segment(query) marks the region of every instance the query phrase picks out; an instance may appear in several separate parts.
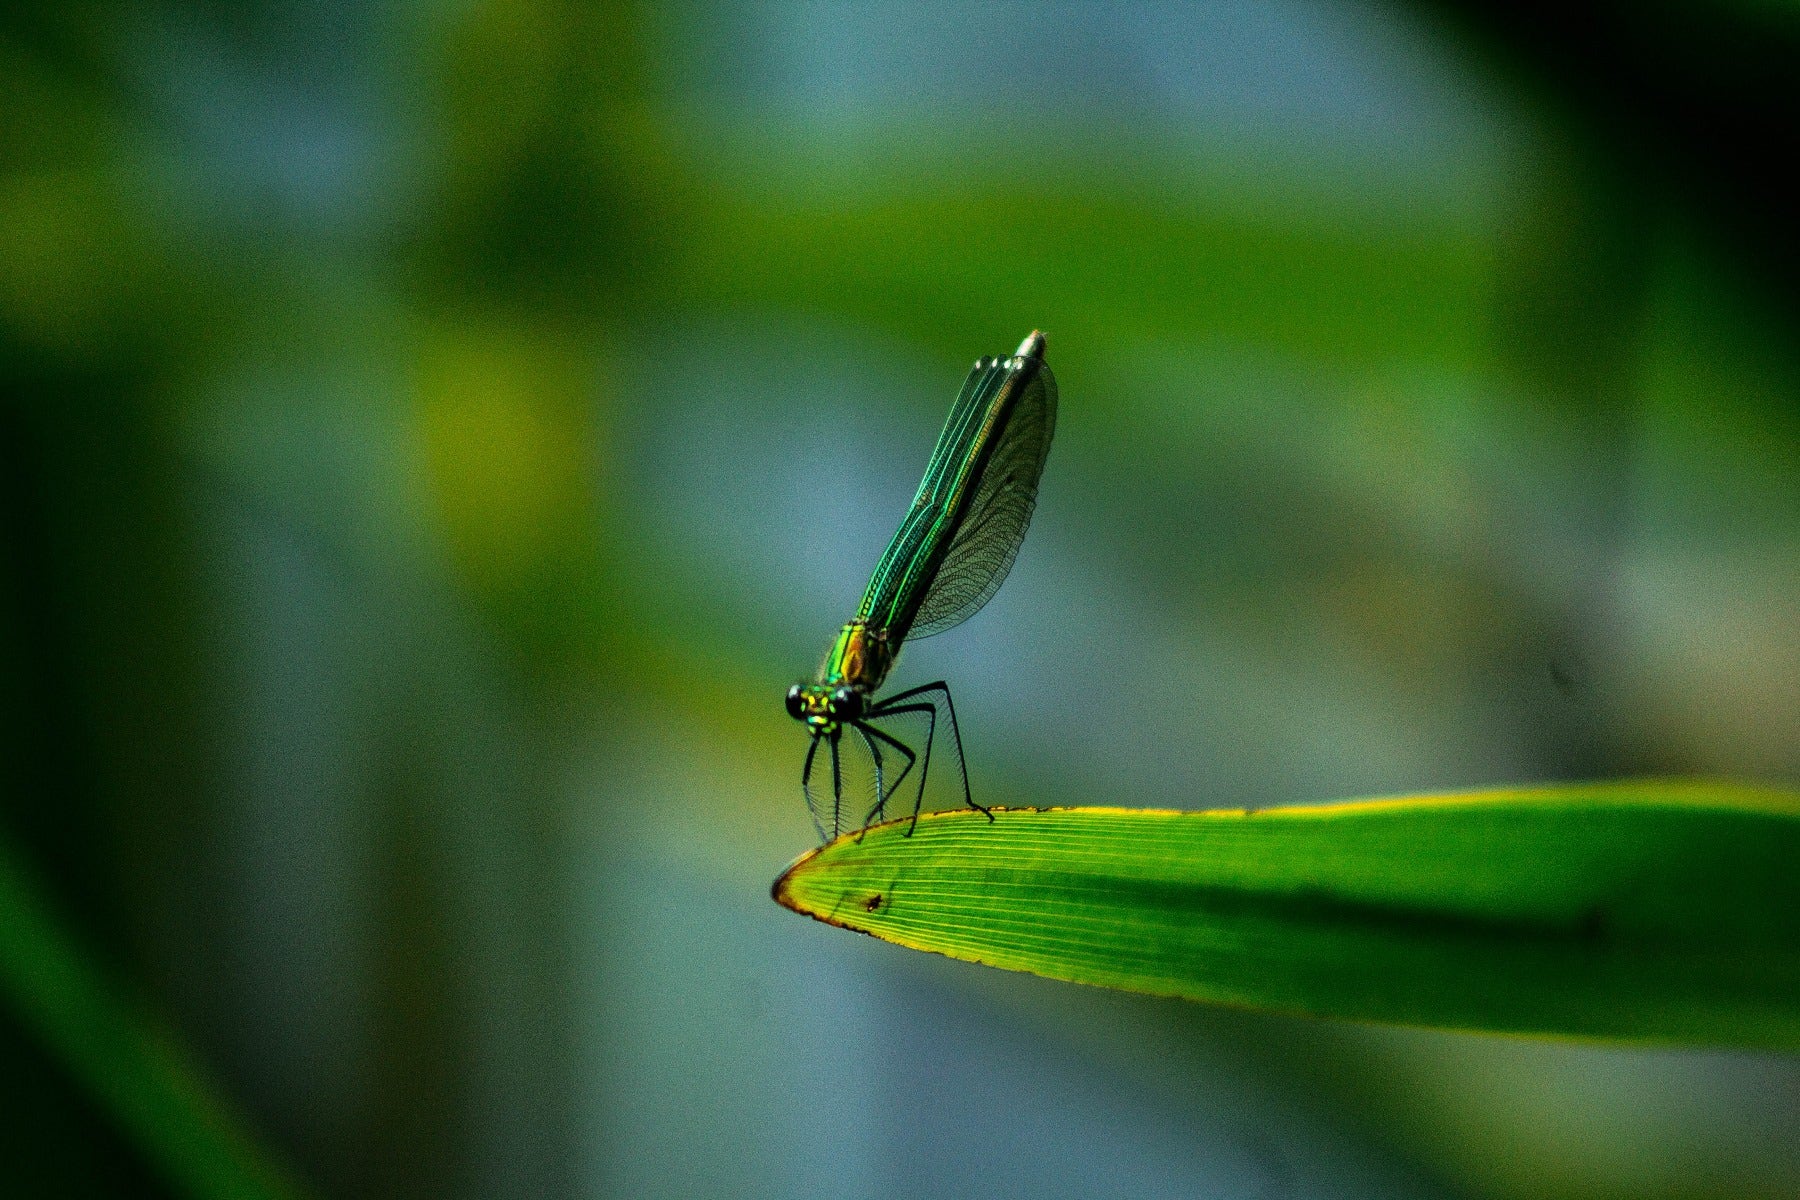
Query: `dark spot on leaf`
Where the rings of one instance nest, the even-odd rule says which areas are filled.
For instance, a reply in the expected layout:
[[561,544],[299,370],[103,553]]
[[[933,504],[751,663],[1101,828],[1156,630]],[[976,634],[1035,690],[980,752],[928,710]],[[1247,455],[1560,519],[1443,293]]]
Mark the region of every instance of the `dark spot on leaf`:
[[864,903],[865,910],[869,912],[874,912],[880,908],[883,901],[883,897],[879,892],[870,896]]

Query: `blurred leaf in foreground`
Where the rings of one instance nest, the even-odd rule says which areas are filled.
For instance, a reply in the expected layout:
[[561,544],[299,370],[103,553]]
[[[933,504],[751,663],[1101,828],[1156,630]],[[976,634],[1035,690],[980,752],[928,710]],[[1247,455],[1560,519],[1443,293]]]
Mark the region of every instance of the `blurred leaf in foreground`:
[[214,1200],[303,1200],[307,1191],[270,1153],[172,1035],[125,996],[56,917],[28,869],[17,859],[9,842],[0,837],[0,1016],[15,1017],[78,1079],[179,1195]]
[[774,899],[799,913],[913,948],[1058,979],[1241,1006],[1424,1026],[1584,1037],[1800,1048],[1800,794],[1716,782],[1654,781],[1561,786],[1272,809],[1187,812],[1093,808],[996,810],[997,824],[972,811],[927,814],[910,840],[901,821],[835,840],[800,858],[774,883]]

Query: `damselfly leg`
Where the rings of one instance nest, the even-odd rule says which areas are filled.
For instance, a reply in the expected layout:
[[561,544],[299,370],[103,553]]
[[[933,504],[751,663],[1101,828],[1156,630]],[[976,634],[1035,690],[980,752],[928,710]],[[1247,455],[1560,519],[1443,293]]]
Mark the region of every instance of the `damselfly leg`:
[[[968,771],[963,764],[963,732],[956,722],[956,702],[950,701],[950,689],[942,679],[934,684],[927,684],[894,694],[876,705],[864,717],[864,721],[893,720],[914,714],[925,717],[925,751],[918,764],[918,786],[913,796],[913,820],[904,833],[910,838],[918,825],[918,816],[925,806],[925,785],[931,781],[931,752],[938,739],[938,718],[945,718],[950,726],[950,764],[956,773],[956,782],[952,785],[963,793],[963,803],[994,821],[994,815],[980,805],[968,791]],[[900,741],[884,731],[883,737],[899,746]]]
[[[911,749],[881,730],[862,721],[856,721],[853,725],[871,757],[874,769],[874,803],[864,816],[862,826],[865,830],[884,816],[887,801],[899,788],[916,760],[916,756]],[[905,755],[907,761],[891,784],[885,782],[885,760],[877,740],[885,742]]]
[[[948,755],[953,776],[952,794],[959,792],[962,803],[993,818],[987,808],[973,801],[966,775],[959,726],[946,684],[941,681],[905,691],[868,709],[865,713],[815,737],[803,763],[802,784],[817,830],[824,841],[854,829],[865,829],[888,818],[892,799],[908,787],[914,792],[912,815],[904,836],[911,836],[926,802],[938,723],[949,724]],[[829,794],[815,777],[819,744],[826,742],[831,782]],[[904,739],[897,727],[909,721],[922,726]],[[850,824],[858,812],[864,813],[860,826]],[[856,806],[858,794],[867,802],[866,810]],[[844,741],[845,729],[855,730],[855,737]],[[894,755],[904,760],[894,771]],[[862,753],[849,752],[859,746]]]
[[[936,728],[940,715],[946,719],[950,729],[954,771],[965,805],[982,812],[993,820],[990,810],[973,801],[967,779],[960,733],[949,691],[944,681],[938,681],[899,693],[878,703],[865,715],[864,722],[920,714],[928,719],[912,818],[905,835],[910,837],[916,826],[925,798]],[[877,730],[883,738],[907,750],[895,737]],[[939,696],[942,702],[941,713],[938,701]]]
[[[844,790],[844,764],[840,749],[841,728],[813,737],[803,765],[802,786],[814,824],[823,841],[838,835],[845,828],[843,796]],[[819,747],[822,742],[827,745],[831,788],[829,795],[814,787],[814,771]]]

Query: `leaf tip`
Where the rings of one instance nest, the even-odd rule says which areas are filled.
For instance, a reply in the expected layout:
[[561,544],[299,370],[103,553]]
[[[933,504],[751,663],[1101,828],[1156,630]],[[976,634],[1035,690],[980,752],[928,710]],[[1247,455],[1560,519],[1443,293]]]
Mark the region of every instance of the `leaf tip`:
[[797,858],[775,878],[771,885],[770,894],[775,903],[803,915],[812,915],[799,903],[792,890],[792,878],[796,872],[819,853],[819,849],[815,848],[804,853]]

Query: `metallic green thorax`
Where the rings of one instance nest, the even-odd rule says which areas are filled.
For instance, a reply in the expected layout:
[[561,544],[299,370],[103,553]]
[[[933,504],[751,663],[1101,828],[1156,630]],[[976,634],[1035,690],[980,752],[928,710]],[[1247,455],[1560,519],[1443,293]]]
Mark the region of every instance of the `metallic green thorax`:
[[933,451],[926,472],[908,514],[875,569],[856,618],[883,633],[896,652],[909,631],[976,494],[977,487],[1019,401],[1043,367],[1044,338],[1034,332],[1011,359],[979,361],[960,392]]
[[825,660],[820,672],[819,683],[828,686],[846,684],[871,692],[879,688],[892,664],[897,652],[897,643],[892,643],[885,631],[860,618],[844,626]]
[[884,631],[871,627],[866,621],[856,620],[844,626],[826,657],[815,683],[797,687],[793,703],[797,706],[796,714],[816,733],[835,733],[841,720],[839,689],[849,688],[869,695],[879,689],[893,663],[897,648],[890,643]]

